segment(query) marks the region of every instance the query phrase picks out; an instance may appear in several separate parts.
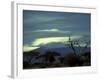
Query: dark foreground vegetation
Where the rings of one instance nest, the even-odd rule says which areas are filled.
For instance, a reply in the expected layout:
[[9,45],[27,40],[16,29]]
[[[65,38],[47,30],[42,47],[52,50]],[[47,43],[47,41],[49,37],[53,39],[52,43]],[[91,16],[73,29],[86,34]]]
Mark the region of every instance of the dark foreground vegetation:
[[35,52],[31,51],[32,52],[26,52],[22,53],[24,54],[23,67],[23,69],[28,69],[41,68],[45,68],[60,67],[68,67],[83,66],[90,66],[91,64],[91,57],[90,52],[83,53],[81,54],[69,53],[64,56],[60,56],[60,54],[56,52],[52,52],[48,51],[44,54],[40,54],[39,52]]
[[[62,67],[71,67],[86,66],[91,66],[91,53],[89,49],[89,51],[85,51],[88,47],[89,43],[90,45],[89,41],[86,40],[85,42],[85,40],[83,41],[85,45],[84,48],[81,49],[81,47],[80,43],[83,43],[78,40],[71,40],[71,38],[69,35],[69,40],[66,45],[66,43],[64,43],[67,48],[68,46],[71,50],[72,51],[68,53],[66,50],[66,54],[62,56],[61,53],[60,53],[53,51],[47,51],[43,54],[40,53],[42,52],[37,52],[33,50],[28,52],[24,52],[23,55],[23,69],[30,69],[47,68]],[[76,50],[75,51],[75,46],[76,46],[80,49],[79,52],[78,54]]]

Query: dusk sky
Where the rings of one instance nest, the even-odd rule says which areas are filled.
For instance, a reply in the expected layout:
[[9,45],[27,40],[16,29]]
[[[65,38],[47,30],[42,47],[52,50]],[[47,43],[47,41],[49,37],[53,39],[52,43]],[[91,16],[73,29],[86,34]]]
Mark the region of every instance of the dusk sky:
[[64,42],[68,41],[68,36],[71,35],[71,39],[88,39],[89,41],[90,37],[90,25],[91,27],[90,19],[91,21],[90,16],[90,14],[84,13],[76,13],[62,12],[40,11],[35,11],[23,10],[23,41],[24,51],[28,51],[36,49],[43,45],[51,48],[60,47],[64,47],[63,41]]

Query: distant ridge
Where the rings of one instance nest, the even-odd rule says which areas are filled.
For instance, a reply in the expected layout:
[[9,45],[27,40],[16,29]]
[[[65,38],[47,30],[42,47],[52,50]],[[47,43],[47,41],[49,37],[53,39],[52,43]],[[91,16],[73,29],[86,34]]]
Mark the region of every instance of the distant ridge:
[[[40,52],[38,53],[43,54],[48,51],[54,52],[58,52],[59,53],[63,56],[68,53],[73,52],[71,48],[65,47],[53,48],[48,48],[43,46],[37,49],[33,50],[33,52]],[[75,47],[75,49],[78,55],[80,52],[80,48],[79,47]],[[90,46],[89,48],[87,48],[83,51],[86,52],[90,52]],[[81,51],[83,48],[84,47],[81,47]],[[31,50],[31,52],[32,52],[32,51]]]

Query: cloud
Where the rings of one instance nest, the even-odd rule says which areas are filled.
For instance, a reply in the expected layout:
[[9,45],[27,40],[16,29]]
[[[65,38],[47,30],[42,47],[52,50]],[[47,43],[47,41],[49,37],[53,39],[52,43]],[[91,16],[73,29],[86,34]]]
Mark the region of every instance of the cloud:
[[41,30],[36,30],[32,32],[50,32],[63,33],[72,33],[70,31],[66,31],[57,29],[45,29]]
[[[36,39],[29,45],[24,45],[23,51],[25,52],[37,49],[41,46],[46,45],[48,45],[50,48],[51,43],[55,44],[54,43],[59,43],[60,45],[63,43],[68,41],[69,39],[69,37],[49,37],[47,38],[40,38]],[[75,40],[80,39],[83,37],[81,36],[73,36],[72,35],[71,40]],[[82,46],[86,45],[84,43],[80,43],[81,47]],[[56,44],[51,47],[57,47],[57,45]],[[76,44],[76,46],[77,46],[77,45]],[[61,44],[60,44],[60,43],[61,43]]]
[[53,32],[58,32],[60,30],[56,29],[45,29],[43,30],[37,30],[34,32],[50,32],[48,31]]
[[[44,34],[44,33],[50,35],[53,33],[54,34],[71,34],[71,31],[66,31],[68,30],[64,31],[66,30],[60,30],[55,28],[53,29],[40,29],[32,31],[27,31],[23,33],[26,34],[32,33],[37,34],[41,34],[39,33]],[[49,33],[51,34],[48,34]]]
[[23,49],[24,53],[25,52],[37,49],[38,48],[40,47],[33,47],[29,45],[25,45]]
[[[33,40],[32,46],[38,46],[45,45],[51,43],[61,43],[69,40],[69,37],[49,37],[47,38],[39,38],[34,41]],[[81,38],[81,36],[74,36],[70,38],[72,39],[72,40]]]

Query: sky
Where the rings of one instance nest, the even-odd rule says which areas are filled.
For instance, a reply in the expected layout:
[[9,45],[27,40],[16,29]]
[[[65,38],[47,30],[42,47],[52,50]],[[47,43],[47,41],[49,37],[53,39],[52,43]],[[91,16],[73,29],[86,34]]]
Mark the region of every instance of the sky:
[[[24,51],[28,51],[36,49],[42,46],[47,46],[45,47],[51,48],[64,47],[65,45],[63,43],[68,41],[69,39],[69,35],[70,35],[72,40],[84,40],[82,39],[90,40],[90,28],[91,24],[90,22],[91,18],[89,13],[76,13],[72,12],[74,13],[68,12],[59,12],[43,11],[23,10],[23,43]],[[85,44],[80,43],[83,45]]]

